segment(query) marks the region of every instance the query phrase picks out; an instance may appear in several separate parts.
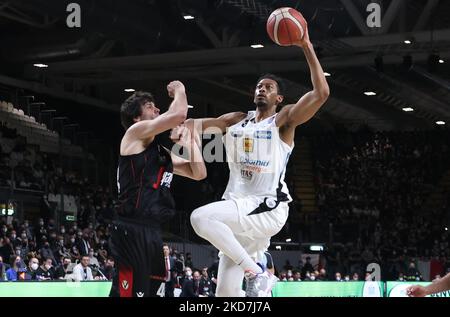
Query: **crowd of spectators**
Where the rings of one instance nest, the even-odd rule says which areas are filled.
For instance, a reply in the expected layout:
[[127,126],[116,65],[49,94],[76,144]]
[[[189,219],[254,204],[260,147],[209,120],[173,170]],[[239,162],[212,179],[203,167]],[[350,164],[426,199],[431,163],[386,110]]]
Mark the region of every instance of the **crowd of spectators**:
[[444,131],[412,132],[374,132],[363,130],[355,133],[343,131],[337,133],[318,136],[311,139],[315,165],[315,181],[318,192],[317,201],[319,211],[315,221],[322,224],[327,234],[323,237],[323,241],[341,243],[345,245],[338,251],[333,249],[325,256],[332,267],[337,266],[339,273],[350,274],[357,271],[349,268],[356,265],[364,268],[364,263],[375,261],[381,264],[386,279],[395,279],[413,275],[408,272],[412,263],[421,260],[432,260],[441,263],[443,274],[448,271],[448,263],[450,256],[448,225],[450,221],[450,197],[447,192],[440,208],[426,210],[426,200],[435,188],[444,173],[449,170],[450,154],[450,136]]
[[[442,276],[450,271],[449,235],[442,225],[449,221],[450,195],[441,207],[435,210],[422,210],[426,200],[450,162],[450,137],[442,132],[372,132],[364,130],[356,133],[343,131],[309,138],[312,144],[318,211],[303,227],[316,227],[310,224],[320,224],[321,241],[329,243],[319,266],[311,267],[310,263],[301,263],[296,267],[275,268],[281,281],[362,280],[366,278],[365,269],[368,263],[380,263],[383,280],[421,280],[422,276],[415,266],[418,261],[431,260]],[[39,190],[44,192],[43,200],[50,215],[59,208],[62,194],[66,203],[76,206],[77,222],[56,227],[53,217],[40,218],[36,223],[14,221],[10,224],[0,222],[0,280],[112,279],[115,273],[114,262],[108,247],[109,220],[113,213],[114,195],[107,187],[95,185],[75,171],[63,171],[56,158],[39,151],[38,147],[26,144],[26,140],[5,126],[0,126],[0,186]],[[179,290],[181,296],[214,296],[216,269],[194,266],[190,256],[172,250],[169,255],[173,263],[169,273],[173,291]],[[220,199],[228,176],[222,162],[208,165],[209,178],[199,184],[202,202],[191,202],[192,195],[175,196],[178,205],[188,208]],[[290,212],[301,210],[301,199],[294,197]],[[287,174],[287,181],[292,193],[295,182]],[[171,295],[171,286],[165,290]]]

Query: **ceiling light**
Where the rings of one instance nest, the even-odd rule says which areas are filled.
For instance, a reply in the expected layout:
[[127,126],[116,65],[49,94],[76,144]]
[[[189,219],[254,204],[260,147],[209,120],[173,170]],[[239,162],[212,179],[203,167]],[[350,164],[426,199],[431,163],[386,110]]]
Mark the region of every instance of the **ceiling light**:
[[265,47],[261,44],[255,44],[250,46],[252,47],[250,48],[259,49],[257,48],[261,48]]
[[406,107],[401,109],[406,112],[410,112],[414,111],[414,109],[410,107]]
[[442,59],[439,59],[439,63],[442,64],[446,62]]
[[124,89],[125,92],[135,92],[135,89],[129,88],[128,89]]
[[404,43],[407,44],[411,44],[411,41],[409,40],[405,40]]
[[330,77],[332,75],[330,73],[326,72],[324,72],[324,76],[326,77]]
[[292,241],[292,240],[293,239],[289,238],[287,239],[286,240],[287,244],[288,243]]
[[363,93],[367,96],[374,96],[377,94],[375,92],[371,91],[367,91]]
[[195,17],[191,15],[185,15],[182,17],[186,20],[193,20]]
[[47,64],[37,63],[32,65],[39,68],[46,68],[49,66]]
[[194,106],[190,105],[189,105],[186,107],[190,109],[194,108]]
[[445,121],[437,121],[436,124],[439,125],[445,125],[446,124]]

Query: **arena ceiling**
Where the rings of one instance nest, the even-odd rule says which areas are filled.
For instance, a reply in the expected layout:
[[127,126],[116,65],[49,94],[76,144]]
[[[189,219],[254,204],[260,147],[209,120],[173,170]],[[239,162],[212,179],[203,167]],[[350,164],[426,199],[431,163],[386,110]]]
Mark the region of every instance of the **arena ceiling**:
[[[127,95],[125,88],[149,90],[164,95],[164,83],[178,78],[186,84],[194,116],[216,115],[229,111],[252,109],[252,89],[259,74],[271,72],[281,75],[288,83],[288,101],[292,101],[310,89],[309,71],[302,53],[298,48],[279,47],[271,43],[265,31],[265,22],[271,11],[282,6],[291,6],[302,12],[309,23],[310,35],[325,71],[332,75],[328,78],[332,95],[313,123],[318,127],[327,127],[339,123],[349,126],[364,123],[376,129],[432,128],[437,120],[450,121],[450,1],[438,0],[394,0],[390,1],[324,0],[282,1],[272,0],[133,0],[79,0],[75,1],[47,0],[0,0],[0,34],[2,41],[0,60],[0,84],[113,111],[117,111],[120,103]],[[382,27],[371,29],[366,26],[367,5],[373,1],[382,6]],[[76,1],[81,7],[81,28],[70,29],[66,25],[66,5]],[[430,69],[429,59],[432,53],[435,57],[435,69]],[[34,68],[33,63],[48,63],[48,68]],[[375,91],[378,95],[370,97],[364,95],[364,91]],[[263,44],[265,48],[253,49],[250,44]],[[374,67],[377,56],[378,65],[383,64],[383,71]],[[401,111],[406,107],[414,107],[413,113]],[[185,20],[184,15],[191,15],[195,19]],[[440,65],[439,58],[446,62]]]

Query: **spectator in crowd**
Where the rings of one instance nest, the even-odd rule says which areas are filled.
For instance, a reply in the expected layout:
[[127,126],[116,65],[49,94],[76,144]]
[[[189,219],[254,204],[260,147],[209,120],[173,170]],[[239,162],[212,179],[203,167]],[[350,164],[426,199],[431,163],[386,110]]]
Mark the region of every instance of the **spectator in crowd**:
[[37,258],[33,257],[29,260],[28,268],[27,266],[27,268],[25,280],[36,280],[38,279],[37,274],[39,267],[39,261]]
[[186,253],[185,266],[193,268],[191,267],[194,267],[192,259],[192,256],[190,252],[188,252]]
[[52,258],[48,257],[44,259],[43,264],[39,267],[36,273],[37,279],[45,281],[50,280],[54,280],[55,278],[55,270],[52,264],[53,260]]
[[[201,295],[205,297],[212,297],[214,296],[213,289],[213,284],[208,274],[208,269],[209,268],[205,267],[202,270],[199,285],[198,294]],[[194,276],[194,280],[195,282],[195,278]]]
[[73,272],[75,281],[90,281],[94,280],[94,279],[91,268],[89,267],[90,261],[89,255],[85,255],[81,257],[81,259],[80,263],[75,266]]
[[293,277],[293,281],[296,282],[300,282],[301,280],[301,273],[299,271],[295,271]]
[[42,258],[45,259],[49,258],[53,261],[51,262],[57,263],[57,262],[54,256],[52,249],[50,248],[50,244],[48,240],[46,239],[42,239],[43,243],[43,247],[39,250],[39,252]]
[[8,281],[15,281],[19,280],[20,277],[19,274],[24,271],[22,271],[21,262],[22,262],[20,256],[15,256],[10,258],[10,267],[6,272],[6,277]]
[[99,262],[96,256],[96,252],[95,254],[94,249],[91,248],[89,251],[90,264],[92,267],[96,267],[99,268],[100,266]]
[[108,257],[104,264],[104,265],[101,266],[100,270],[104,277],[108,280],[112,280],[114,279],[116,275],[116,271],[114,258],[110,256],[111,257]]
[[317,279],[319,281],[328,281],[328,279],[326,271],[323,267],[321,270],[320,268],[320,273],[318,274]]
[[3,259],[1,255],[0,258],[0,282],[5,280],[7,277],[6,278],[6,274],[5,272],[10,268],[8,267],[7,267],[3,261]]
[[336,272],[335,275],[335,281],[340,282],[342,282],[343,281],[341,277],[341,273],[340,272]]
[[182,290],[180,296],[181,297],[198,297],[198,292],[197,295],[194,291],[194,281],[192,276],[192,272],[191,268],[187,267],[186,266],[184,277],[181,283],[182,283]]
[[81,237],[77,245],[79,251],[81,256],[89,255],[89,251],[91,248],[91,246],[89,242],[89,234],[87,230],[86,229],[83,233],[79,232],[78,234],[80,237],[80,233],[81,233]]
[[308,257],[306,257],[306,262],[303,267],[301,272],[304,279],[306,276],[307,272],[312,273],[310,272],[314,272],[314,269],[311,263],[311,259],[308,255]]
[[405,279],[407,281],[419,281],[423,280],[422,277],[422,276],[418,270],[416,269],[415,264],[414,262],[410,262],[408,270],[406,274]]
[[166,271],[165,282],[165,297],[174,297],[174,294],[175,280],[172,273],[177,271],[176,270],[174,257],[170,256],[170,249],[168,245],[164,243],[163,248],[163,252],[165,264]]
[[3,240],[3,244],[0,248],[0,255],[3,258],[4,262],[8,263],[10,262],[10,258],[15,252],[12,243],[11,243],[9,238],[5,237]]
[[73,272],[69,271],[71,263],[71,259],[69,256],[65,256],[64,255],[62,264],[57,267],[55,274],[55,278],[58,279],[65,279],[66,275],[71,273]]

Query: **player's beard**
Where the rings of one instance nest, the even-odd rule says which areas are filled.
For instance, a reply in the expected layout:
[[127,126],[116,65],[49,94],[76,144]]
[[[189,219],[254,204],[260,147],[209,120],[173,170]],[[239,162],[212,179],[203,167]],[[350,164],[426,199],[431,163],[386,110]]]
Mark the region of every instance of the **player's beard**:
[[267,100],[263,99],[260,99],[255,102],[257,103],[255,103],[257,108],[262,109],[266,109],[268,106]]

